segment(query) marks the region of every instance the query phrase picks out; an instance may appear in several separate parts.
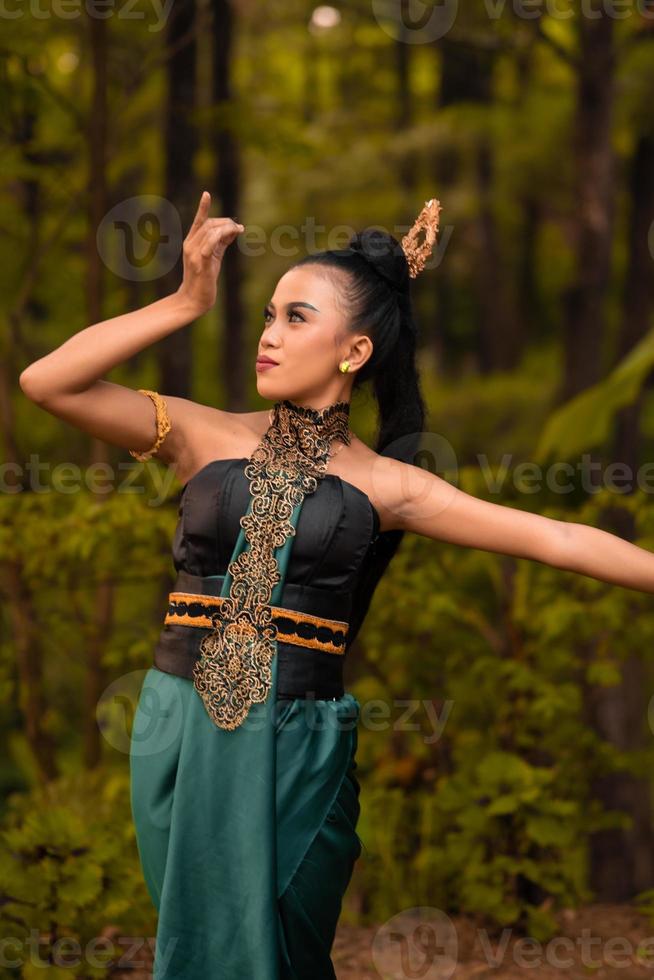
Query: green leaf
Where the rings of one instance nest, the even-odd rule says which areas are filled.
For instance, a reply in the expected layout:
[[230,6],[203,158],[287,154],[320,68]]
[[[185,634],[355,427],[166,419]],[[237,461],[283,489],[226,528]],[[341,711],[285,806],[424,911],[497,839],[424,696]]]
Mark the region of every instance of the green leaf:
[[611,425],[618,410],[634,401],[639,393],[643,383],[654,365],[654,330],[650,330],[642,339],[623,359],[604,380],[584,390],[553,413],[544,428],[534,457],[541,462],[554,453],[568,458],[601,444],[609,434]]
[[512,813],[516,811],[520,806],[520,802],[517,796],[513,794],[505,794],[498,797],[491,801],[486,810],[489,815],[498,815]]
[[622,672],[617,664],[606,661],[602,661],[589,664],[586,674],[589,683],[598,685],[604,687],[611,687],[620,684],[622,677]]
[[533,815],[526,820],[525,831],[528,837],[533,841],[543,847],[552,845],[563,848],[571,843],[576,832],[574,825],[568,824],[559,819],[541,815]]

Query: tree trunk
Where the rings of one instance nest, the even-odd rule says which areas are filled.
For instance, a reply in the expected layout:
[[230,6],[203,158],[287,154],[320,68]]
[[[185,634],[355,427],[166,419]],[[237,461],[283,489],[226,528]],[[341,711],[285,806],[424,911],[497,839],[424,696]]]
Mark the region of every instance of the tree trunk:
[[[649,782],[626,773],[606,775],[593,790],[606,806],[625,809],[633,820],[633,828],[605,830],[591,839],[591,865],[593,885],[601,901],[629,900],[636,893],[654,886],[654,842]],[[630,213],[628,231],[628,258],[623,293],[623,319],[616,359],[624,357],[649,330],[654,296],[648,238],[650,227],[654,217],[654,134],[650,133],[638,139],[631,168],[629,185]],[[626,751],[643,750],[652,736],[646,727],[648,692],[648,680],[641,656],[633,656],[625,663],[620,684],[597,692],[594,699],[594,723],[599,732],[613,744]],[[645,392],[643,388],[635,402],[621,411],[618,416],[612,458],[629,466],[634,489],[642,446],[640,416]],[[626,512],[617,509],[610,529],[629,541],[634,539],[633,518]]]
[[[187,235],[200,198],[194,171],[194,160],[198,145],[197,129],[193,117],[196,106],[197,39],[196,35],[197,13],[195,0],[182,0],[172,6],[166,27],[166,43],[170,53],[166,64],[167,86],[164,114],[164,143],[162,151],[165,162],[164,196],[178,211],[182,226],[182,238]],[[189,398],[191,393],[192,361],[192,324],[176,330],[157,344],[161,391],[179,397]],[[182,244],[180,239],[178,256],[174,266],[157,280],[157,290],[160,297],[174,293],[182,282],[183,273]]]
[[[94,15],[93,9],[88,9],[88,23],[93,79],[92,98],[87,138],[89,166],[88,177],[88,221],[86,251],[86,283],[87,323],[102,321],[104,293],[103,265],[96,244],[97,231],[107,211],[108,200],[106,174],[107,142],[107,89],[108,85],[107,56],[108,37],[106,18]],[[97,722],[96,709],[105,684],[102,658],[111,624],[103,619],[101,623],[93,623],[86,649],[85,701],[84,706],[84,763],[89,768],[95,767],[101,760],[101,734]],[[95,604],[99,611],[112,605],[113,585],[108,581],[100,581],[96,590]],[[109,448],[105,441],[93,438],[91,442],[90,463],[109,463]],[[98,502],[106,502],[106,497],[100,493]]]
[[[631,168],[629,189],[630,213],[628,232],[628,261],[623,292],[623,311],[622,324],[615,361],[621,360],[648,333],[654,298],[652,267],[652,257],[649,250],[649,236],[654,216],[654,133],[648,133],[638,139]],[[635,475],[641,454],[640,414],[644,390],[635,403],[625,408],[618,414],[614,453],[614,457],[628,464]]]
[[[493,206],[494,192],[493,150],[489,137],[483,132],[478,136],[475,163],[475,173],[479,203],[479,217],[477,228],[478,254],[475,258],[476,282],[479,315],[478,342],[480,371],[485,372],[508,369],[514,366],[518,352],[516,348],[514,321],[506,275],[506,263],[503,258],[499,232]],[[484,47],[468,42],[445,37],[438,41],[442,59],[441,80],[439,104],[441,108],[463,102],[471,102],[490,108],[493,97],[492,81],[497,53],[493,46]]]
[[509,370],[516,367],[519,350],[517,341],[514,316],[509,299],[509,286],[507,282],[507,263],[503,257],[499,231],[493,205],[494,192],[493,151],[489,138],[484,133],[478,142],[476,167],[480,213],[478,229],[479,233],[479,251],[476,262],[481,316],[479,330],[481,370],[485,372]]
[[[406,12],[403,12],[400,24],[400,35],[394,42],[395,63],[397,78],[397,106],[395,124],[395,128],[397,132],[409,129],[413,121],[413,101],[410,80],[411,57],[414,46],[404,40],[403,34],[408,30],[405,26],[407,18]],[[415,195],[418,173],[416,165],[416,157],[412,151],[402,156],[399,166],[398,178],[404,193],[404,200],[409,207],[413,204],[417,212],[421,209],[416,206]],[[403,9],[408,7],[408,0],[402,0]]]
[[[445,376],[452,374],[458,366],[460,353],[455,331],[456,301],[458,286],[452,279],[448,263],[443,263],[439,270],[439,275],[434,278],[434,287],[436,291],[437,327],[433,335],[433,345],[437,369]],[[439,143],[434,146],[429,164],[433,179],[433,186],[438,189],[438,197],[444,201],[448,199],[450,188],[455,188],[460,177],[462,162],[462,156],[458,146],[453,141],[449,143]],[[449,81],[453,53],[447,43],[443,46],[440,41],[432,47],[439,61],[438,74],[441,80],[437,105],[437,111],[445,107],[452,87]]]
[[[633,822],[633,827],[624,829],[616,828],[598,831],[590,836],[590,883],[599,902],[622,902],[631,900],[637,893],[654,885],[654,872],[650,794],[651,780],[639,779],[627,772],[615,772],[595,780],[592,787],[593,796],[601,801],[606,810],[620,810],[626,812]],[[621,684],[608,688],[593,688],[585,693],[589,722],[613,747],[626,752],[642,749],[651,733],[646,731],[648,679],[641,656],[632,654],[623,662]],[[604,524],[604,528],[619,534],[619,523]]]
[[[16,658],[17,674],[18,707],[22,715],[25,736],[39,780],[43,783],[57,777],[58,771],[54,739],[43,726],[46,704],[43,687],[44,640],[43,631],[39,631],[33,597],[19,561],[6,558],[0,565],[1,593],[5,601]],[[13,403],[16,380],[20,370],[18,351],[29,347],[20,330],[23,315],[27,313],[38,322],[43,316],[43,308],[33,300],[30,289],[36,281],[35,270],[41,242],[39,218],[39,181],[28,176],[22,183],[20,197],[24,204],[25,226],[27,230],[27,256],[23,281],[18,289],[14,305],[7,315],[8,331],[0,345],[0,434],[3,463],[16,465],[6,467],[5,482],[25,493],[31,492],[21,479],[21,452],[15,437],[16,430]],[[19,151],[31,168],[44,162],[42,153],[32,147],[37,121],[37,109],[31,94],[24,99],[21,113],[13,116],[14,126],[13,139]],[[28,351],[28,360],[41,356],[41,350]]]
[[[58,776],[53,739],[43,728],[45,705],[43,686],[43,661],[44,651],[42,637],[39,631],[31,593],[26,583],[20,562],[5,559],[0,567],[2,578],[2,594],[5,598],[15,652],[18,678],[18,702],[24,721],[25,736],[40,780],[45,782]],[[18,450],[13,437],[14,425],[11,395],[12,382],[18,372],[14,361],[13,352],[9,348],[0,360],[0,418],[4,450],[3,459],[6,463],[16,463],[16,470],[7,467],[5,482],[20,487]],[[14,533],[20,533],[17,526]]]
[[[223,113],[212,136],[217,168],[217,184],[222,216],[236,218],[247,226],[247,220],[241,212],[241,178],[238,136],[231,121],[236,116],[231,83],[235,13],[231,0],[213,0],[213,66],[214,70],[213,85],[214,105],[230,112]],[[223,325],[223,363],[221,367],[225,382],[225,409],[231,411],[245,411],[248,406],[248,378],[252,375],[254,352],[248,355],[247,336],[241,291],[242,285],[242,255],[238,238],[227,250],[222,264],[220,290]]]
[[560,398],[566,400],[597,381],[602,373],[602,358],[605,333],[605,302],[610,273],[614,198],[614,153],[612,143],[612,121],[615,81],[614,18],[607,12],[598,10],[596,17],[579,16],[580,47],[574,127],[575,185],[573,198],[576,217],[576,279],[564,296],[565,363]]

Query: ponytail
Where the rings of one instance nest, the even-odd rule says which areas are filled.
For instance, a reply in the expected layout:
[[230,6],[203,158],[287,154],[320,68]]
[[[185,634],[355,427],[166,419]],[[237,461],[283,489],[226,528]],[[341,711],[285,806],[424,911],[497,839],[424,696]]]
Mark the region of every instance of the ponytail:
[[[372,227],[354,235],[345,249],[325,251],[303,257],[294,266],[317,265],[332,275],[338,288],[343,290],[345,302],[350,312],[350,332],[368,334],[373,342],[373,354],[355,376],[352,390],[357,391],[369,380],[379,409],[375,451],[412,464],[424,427],[426,414],[417,367],[417,329],[412,309],[409,268],[402,246],[394,236]],[[352,644],[364,619],[378,583],[401,543],[404,533],[401,529],[388,529],[374,538],[363,561],[353,601],[346,650]]]

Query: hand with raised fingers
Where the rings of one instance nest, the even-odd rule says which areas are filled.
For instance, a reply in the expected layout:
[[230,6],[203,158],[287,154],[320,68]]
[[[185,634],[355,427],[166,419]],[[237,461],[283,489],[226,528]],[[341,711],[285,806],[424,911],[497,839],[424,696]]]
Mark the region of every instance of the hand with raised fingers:
[[183,280],[177,291],[190,305],[196,316],[201,315],[211,309],[215,302],[217,293],[217,282],[226,248],[245,230],[243,225],[230,218],[208,218],[211,201],[211,195],[206,191],[202,195],[194,220],[183,244]]

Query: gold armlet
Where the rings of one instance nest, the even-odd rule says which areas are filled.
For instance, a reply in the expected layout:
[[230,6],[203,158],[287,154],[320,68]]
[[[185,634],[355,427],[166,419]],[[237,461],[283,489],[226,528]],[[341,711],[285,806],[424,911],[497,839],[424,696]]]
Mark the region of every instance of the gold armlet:
[[156,425],[157,435],[154,443],[150,449],[144,452],[129,450],[130,455],[140,461],[146,461],[158,450],[166,436],[172,427],[170,419],[168,415],[166,402],[162,396],[157,392],[144,389],[138,389],[139,393],[146,395],[151,398],[155,406],[156,412]]

